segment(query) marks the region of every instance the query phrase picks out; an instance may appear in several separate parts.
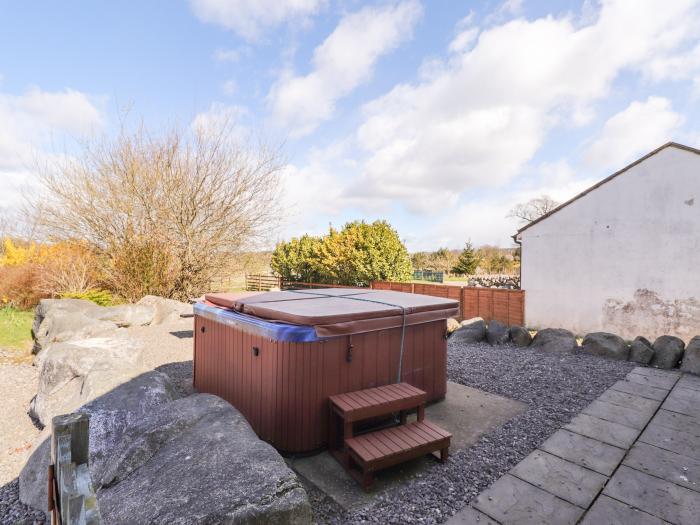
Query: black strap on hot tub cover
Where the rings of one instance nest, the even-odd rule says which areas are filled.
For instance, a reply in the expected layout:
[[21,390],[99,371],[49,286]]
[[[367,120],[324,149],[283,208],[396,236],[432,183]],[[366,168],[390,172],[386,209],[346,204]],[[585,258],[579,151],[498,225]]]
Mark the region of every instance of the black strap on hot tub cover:
[[361,298],[356,295],[334,295],[308,291],[292,290],[296,293],[304,295],[312,295],[317,297],[334,298],[339,298],[372,303],[380,304],[393,307],[400,308],[402,312],[402,322],[400,344],[400,353],[398,367],[398,371],[396,383],[401,383],[402,367],[404,355],[404,343],[406,323],[406,308],[402,305],[392,303],[384,301],[380,301],[375,299],[371,299]]

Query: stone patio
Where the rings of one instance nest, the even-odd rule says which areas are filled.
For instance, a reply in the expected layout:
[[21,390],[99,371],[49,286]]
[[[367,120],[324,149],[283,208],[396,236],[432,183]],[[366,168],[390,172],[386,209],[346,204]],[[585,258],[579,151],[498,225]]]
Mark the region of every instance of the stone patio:
[[446,522],[450,525],[566,524],[597,525],[650,525],[654,524],[697,525],[700,521],[700,377],[677,372],[638,367],[596,399],[567,425],[555,433],[537,449],[477,497],[471,504]]

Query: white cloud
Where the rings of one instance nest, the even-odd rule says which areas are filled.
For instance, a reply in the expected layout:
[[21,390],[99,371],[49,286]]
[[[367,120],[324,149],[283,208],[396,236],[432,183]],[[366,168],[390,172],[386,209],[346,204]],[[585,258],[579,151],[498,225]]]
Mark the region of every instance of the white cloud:
[[246,40],[252,41],[260,38],[264,30],[276,27],[290,20],[299,20],[304,21],[319,11],[325,5],[325,0],[190,0],[191,6],[196,16],[205,22],[220,25],[235,32]]
[[673,111],[670,100],[665,98],[651,96],[645,102],[635,101],[622,111],[609,118],[604,125],[599,137],[590,146],[586,154],[586,159],[589,164],[599,167],[611,169],[620,169],[629,161],[671,140],[684,121],[681,115]]
[[367,7],[344,17],[332,33],[314,52],[313,63],[314,69],[307,75],[284,74],[270,92],[268,97],[275,117],[284,126],[290,128],[293,136],[300,136],[312,132],[319,124],[333,115],[337,101],[371,78],[376,63],[381,56],[389,52],[411,36],[412,30],[422,11],[421,7],[417,0],[410,0],[381,7]]
[[602,3],[597,17],[582,27],[570,15],[558,17],[549,16],[530,21],[519,19],[482,31],[473,47],[467,46],[460,54],[453,51],[464,46],[452,45],[452,52],[439,68],[431,67],[431,77],[412,84],[402,84],[364,107],[365,120],[357,132],[358,142],[367,156],[362,177],[349,191],[352,196],[403,200],[412,209],[431,209],[437,200],[428,198],[439,188],[441,202],[454,202],[463,191],[481,187],[500,187],[516,177],[541,147],[550,131],[557,125],[582,125],[594,117],[593,104],[608,94],[615,79],[623,71],[641,71],[650,61],[672,55],[700,36],[699,27],[686,23],[698,14],[698,3],[688,0],[631,2],[607,0]]
[[97,131],[102,127],[104,119],[100,111],[86,94],[70,89],[54,92],[43,91],[36,86],[19,95],[0,92],[0,207],[15,207],[20,203],[23,187],[35,185],[34,176],[31,169],[37,161],[45,160],[55,153],[55,149],[62,147],[60,141],[68,136],[72,139],[78,139]]

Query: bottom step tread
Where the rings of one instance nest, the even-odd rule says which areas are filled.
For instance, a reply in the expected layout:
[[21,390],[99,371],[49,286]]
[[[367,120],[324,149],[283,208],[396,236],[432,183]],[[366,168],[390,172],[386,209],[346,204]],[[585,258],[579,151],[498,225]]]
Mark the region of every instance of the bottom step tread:
[[360,436],[349,438],[345,441],[348,448],[360,459],[367,464],[388,459],[399,455],[403,456],[417,450],[429,448],[433,445],[448,443],[451,437],[450,433],[431,422],[423,420],[364,434]]

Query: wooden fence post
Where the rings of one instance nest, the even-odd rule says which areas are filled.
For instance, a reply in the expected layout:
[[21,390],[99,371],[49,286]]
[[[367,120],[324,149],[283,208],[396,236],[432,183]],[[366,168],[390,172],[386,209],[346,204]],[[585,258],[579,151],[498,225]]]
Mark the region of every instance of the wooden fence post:
[[69,414],[53,417],[52,422],[51,455],[51,465],[49,469],[49,507],[52,525],[94,525],[101,524],[101,518],[88,467],[89,457],[89,416],[85,414]]

